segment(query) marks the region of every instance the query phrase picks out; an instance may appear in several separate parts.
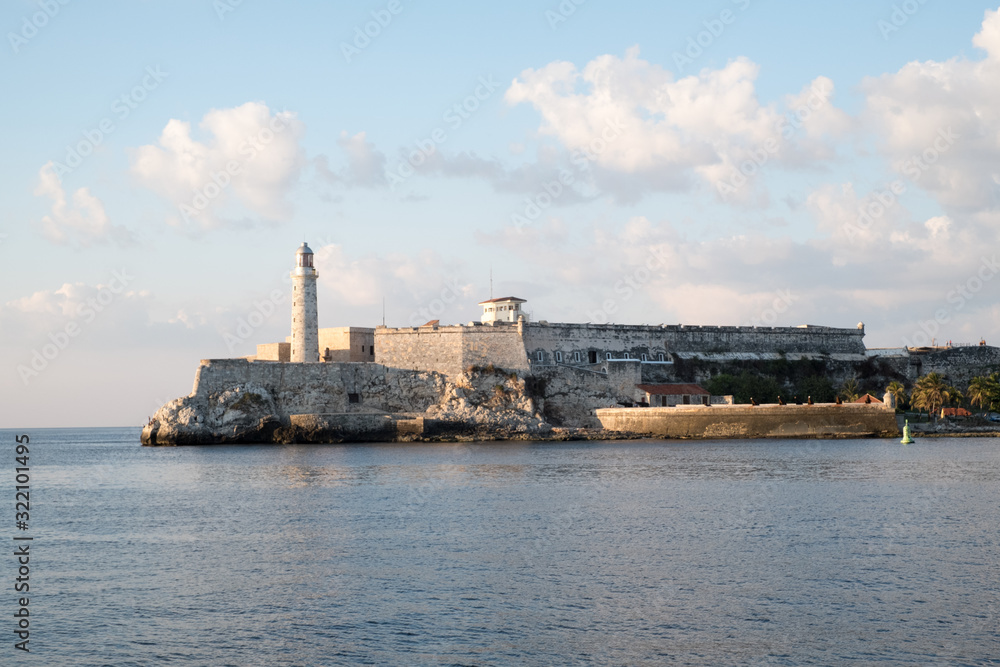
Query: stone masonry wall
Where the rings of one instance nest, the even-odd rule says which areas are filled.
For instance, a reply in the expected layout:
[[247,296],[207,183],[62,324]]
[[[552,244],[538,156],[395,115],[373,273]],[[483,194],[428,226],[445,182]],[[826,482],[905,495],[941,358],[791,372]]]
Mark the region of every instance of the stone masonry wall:
[[515,325],[498,326],[459,326],[425,327],[397,329],[380,327],[375,330],[376,363],[395,368],[438,372],[456,376],[470,366],[492,364],[497,367],[512,371],[528,371],[528,364],[521,338]]
[[[255,385],[265,388],[275,400],[277,411],[282,414],[331,413],[384,411],[391,412],[421,412],[440,401],[444,391],[444,377],[434,373],[416,373],[369,363],[293,363],[251,362],[241,359],[203,360],[197,372],[192,397],[207,397],[239,385]],[[351,393],[357,396],[357,402],[350,402]]]
[[1000,348],[988,346],[955,347],[954,348],[910,356],[909,361],[914,377],[934,372],[940,373],[948,383],[965,392],[972,378],[976,376],[983,376],[1000,371]]
[[893,437],[899,433],[893,410],[880,405],[850,404],[818,404],[781,406],[773,405],[749,406],[673,407],[616,409],[601,409],[596,412],[599,422],[608,430],[641,433],[670,438],[799,438],[822,437]]
[[596,352],[598,363],[610,356],[620,358],[627,352],[630,358],[657,361],[663,353],[669,361],[669,353],[716,353],[765,354],[788,353],[865,355],[864,329],[845,329],[826,327],[733,327],[648,326],[599,324],[553,324],[537,322],[524,325],[525,348],[532,363],[556,364],[556,352],[561,352],[563,363],[576,363],[574,353],[580,352],[580,363],[587,364],[589,352]]

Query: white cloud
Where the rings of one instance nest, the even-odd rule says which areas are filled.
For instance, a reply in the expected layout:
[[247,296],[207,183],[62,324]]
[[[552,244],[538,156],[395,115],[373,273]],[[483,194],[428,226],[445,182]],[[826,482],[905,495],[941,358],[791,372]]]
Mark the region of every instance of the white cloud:
[[[553,136],[577,156],[586,156],[605,173],[604,186],[615,190],[619,186],[649,190],[686,189],[697,179],[714,187],[733,179],[740,169],[755,172],[764,164],[812,164],[833,157],[828,138],[845,134],[853,125],[846,114],[832,106],[833,82],[820,76],[799,92],[784,98],[787,111],[759,102],[755,86],[759,66],[742,57],[717,70],[704,69],[697,75],[675,80],[672,73],[639,57],[638,48],[632,48],[623,59],[608,54],[594,59],[580,71],[570,62],[554,62],[537,70],[525,70],[505,93],[508,104],[531,103],[543,117],[540,133]],[[748,201],[756,184],[746,189],[738,182],[733,200]],[[628,183],[613,177],[627,173]]]
[[986,51],[986,57],[978,62],[956,57],[944,62],[910,62],[897,72],[865,80],[862,86],[867,96],[867,122],[879,140],[880,149],[895,170],[935,196],[946,207],[964,210],[1000,209],[1000,54],[1000,11],[987,11],[980,31],[973,39],[974,45]]
[[318,173],[328,182],[334,184],[341,183],[349,187],[383,188],[387,186],[385,172],[386,156],[375,147],[374,143],[367,140],[365,131],[351,136],[345,130],[336,142],[347,158],[347,165],[339,170],[332,170],[329,166],[329,159],[324,155],[317,156],[314,161]]
[[73,193],[71,202],[67,201],[66,193],[50,161],[39,170],[39,183],[33,193],[37,196],[45,196],[52,200],[52,212],[41,219],[43,233],[47,239],[55,243],[64,243],[75,242],[85,246],[95,242],[113,241],[126,246],[132,242],[132,234],[124,227],[111,224],[102,201],[91,193],[88,187],[81,187]]
[[[371,326],[379,320],[382,304],[385,298],[391,326],[417,326],[433,318],[448,323],[466,322],[475,312],[478,299],[473,285],[466,280],[467,270],[462,263],[445,261],[433,251],[427,250],[413,254],[367,255],[353,258],[341,245],[330,244],[316,250],[316,264],[319,275],[320,316],[324,326],[339,326],[364,322],[361,326]],[[335,320],[324,314],[332,310],[337,313]]]
[[203,229],[221,226],[234,219],[240,207],[261,218],[273,221],[286,221],[292,213],[286,197],[297,182],[304,159],[304,151],[299,143],[304,128],[293,112],[272,112],[262,103],[250,102],[234,108],[210,110],[198,125],[212,136],[205,144],[192,137],[190,123],[174,119],[168,122],[159,139],[159,146],[148,145],[132,150],[132,171],[144,185],[170,200],[177,209],[167,220],[175,225]]

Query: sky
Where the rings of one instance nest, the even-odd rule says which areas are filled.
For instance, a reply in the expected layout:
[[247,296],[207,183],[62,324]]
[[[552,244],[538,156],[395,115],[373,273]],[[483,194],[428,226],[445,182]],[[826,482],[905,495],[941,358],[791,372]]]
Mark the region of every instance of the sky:
[[194,0],[12,0],[0,6],[2,122],[0,253],[0,428],[141,425],[162,403],[190,392],[199,359],[253,355],[257,343],[283,341],[290,331],[290,271],[302,240],[317,252],[320,326],[401,326],[477,321],[482,299],[518,295],[536,321],[668,324],[865,327],[868,347],[1000,341],[998,234],[1000,230],[1000,17],[997,0],[807,3],[755,0],[611,3],[594,0],[487,3]]

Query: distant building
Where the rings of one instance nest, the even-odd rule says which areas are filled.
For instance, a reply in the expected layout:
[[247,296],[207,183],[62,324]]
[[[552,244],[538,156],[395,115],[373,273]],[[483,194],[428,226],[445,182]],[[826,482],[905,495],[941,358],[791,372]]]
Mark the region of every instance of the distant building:
[[481,317],[481,323],[485,324],[496,322],[517,322],[520,316],[527,322],[528,316],[521,308],[521,304],[526,303],[526,300],[515,297],[502,297],[478,303],[483,307],[483,313]]
[[636,385],[639,390],[645,394],[645,402],[652,407],[669,407],[679,405],[690,405],[733,404],[733,396],[711,396],[709,391],[696,384],[668,383],[666,384],[640,384]]

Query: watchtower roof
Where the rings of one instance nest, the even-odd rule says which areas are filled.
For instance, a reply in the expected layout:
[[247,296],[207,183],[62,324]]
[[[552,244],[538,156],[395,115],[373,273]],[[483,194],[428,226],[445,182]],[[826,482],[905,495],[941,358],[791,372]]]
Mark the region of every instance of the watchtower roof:
[[314,254],[312,250],[309,247],[306,242],[303,242],[299,248],[297,249],[296,254]]
[[478,305],[501,302],[508,302],[525,303],[527,300],[516,297],[509,296],[505,297],[496,298],[484,301],[479,303]]

